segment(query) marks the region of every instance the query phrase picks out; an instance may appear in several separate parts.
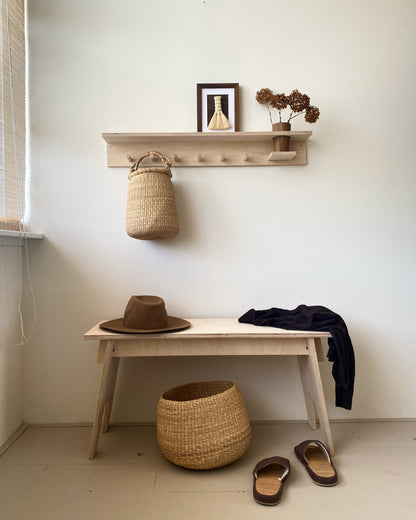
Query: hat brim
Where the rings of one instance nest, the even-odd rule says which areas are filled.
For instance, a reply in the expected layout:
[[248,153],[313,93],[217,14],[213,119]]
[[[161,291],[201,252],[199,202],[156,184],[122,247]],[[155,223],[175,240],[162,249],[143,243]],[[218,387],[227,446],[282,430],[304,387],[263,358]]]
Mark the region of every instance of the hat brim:
[[100,328],[114,332],[118,332],[134,334],[140,334],[151,333],[176,331],[185,329],[190,327],[192,325],[189,321],[176,317],[168,316],[168,324],[166,327],[157,329],[136,329],[125,327],[123,324],[123,318],[120,318],[104,322],[100,324]]

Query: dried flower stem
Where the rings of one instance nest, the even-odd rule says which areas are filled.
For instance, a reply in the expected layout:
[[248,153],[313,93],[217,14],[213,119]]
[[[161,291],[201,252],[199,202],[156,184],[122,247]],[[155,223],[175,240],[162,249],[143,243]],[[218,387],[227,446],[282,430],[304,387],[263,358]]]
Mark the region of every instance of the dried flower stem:
[[268,102],[267,104],[267,108],[268,110],[271,123],[273,125],[272,117],[270,109],[270,106]]
[[300,112],[295,115],[292,116],[293,112],[292,111],[288,120],[288,122],[289,122],[296,117],[298,117],[298,116],[306,113],[305,109],[304,111]]

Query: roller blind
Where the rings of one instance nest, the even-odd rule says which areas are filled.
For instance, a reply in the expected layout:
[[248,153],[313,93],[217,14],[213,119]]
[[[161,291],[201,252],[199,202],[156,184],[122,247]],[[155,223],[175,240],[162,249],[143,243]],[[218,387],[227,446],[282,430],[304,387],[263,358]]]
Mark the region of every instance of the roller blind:
[[0,229],[22,230],[25,205],[25,181],[26,173],[25,156],[26,128],[25,105],[25,0],[1,0],[0,25],[0,171]]

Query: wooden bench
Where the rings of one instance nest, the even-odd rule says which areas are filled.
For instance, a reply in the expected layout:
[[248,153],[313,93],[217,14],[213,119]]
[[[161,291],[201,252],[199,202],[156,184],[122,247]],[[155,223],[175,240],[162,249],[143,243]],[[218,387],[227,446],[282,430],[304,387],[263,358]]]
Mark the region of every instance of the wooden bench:
[[317,429],[318,423],[323,430],[330,453],[334,456],[334,448],[319,369],[318,361],[324,359],[321,340],[330,337],[329,332],[313,332],[285,330],[239,323],[236,319],[188,319],[191,323],[191,327],[182,331],[150,334],[136,334],[114,333],[102,330],[98,323],[83,336],[85,340],[99,340],[98,363],[103,363],[103,368],[96,415],[93,427],[88,459],[93,459],[96,455],[101,431],[107,432],[109,427],[115,386],[120,358],[136,357],[189,356],[275,356],[288,355],[297,356],[309,423],[312,429]]

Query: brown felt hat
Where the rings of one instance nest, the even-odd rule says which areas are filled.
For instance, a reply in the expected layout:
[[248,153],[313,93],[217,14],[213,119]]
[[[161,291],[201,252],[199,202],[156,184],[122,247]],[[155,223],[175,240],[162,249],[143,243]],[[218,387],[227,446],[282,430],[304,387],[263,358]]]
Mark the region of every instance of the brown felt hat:
[[140,295],[131,297],[127,305],[124,313],[124,317],[104,322],[100,324],[100,328],[114,332],[135,333],[144,333],[165,332],[184,329],[190,327],[190,322],[180,318],[169,316],[167,314],[164,300],[157,296]]

